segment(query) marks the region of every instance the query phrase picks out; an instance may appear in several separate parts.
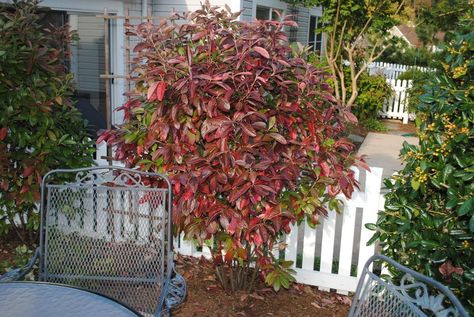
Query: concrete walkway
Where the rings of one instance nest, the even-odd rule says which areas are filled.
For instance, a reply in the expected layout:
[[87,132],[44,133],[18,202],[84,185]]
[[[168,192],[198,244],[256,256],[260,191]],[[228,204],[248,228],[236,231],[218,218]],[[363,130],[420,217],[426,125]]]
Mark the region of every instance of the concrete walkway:
[[406,137],[400,134],[382,133],[376,133],[370,132],[363,142],[358,152],[359,155],[367,155],[367,162],[369,166],[384,168],[383,173],[384,178],[389,177],[395,172],[402,168],[402,162],[399,158],[399,154],[402,147],[403,142],[406,141],[411,144],[417,144],[418,140],[417,137]]

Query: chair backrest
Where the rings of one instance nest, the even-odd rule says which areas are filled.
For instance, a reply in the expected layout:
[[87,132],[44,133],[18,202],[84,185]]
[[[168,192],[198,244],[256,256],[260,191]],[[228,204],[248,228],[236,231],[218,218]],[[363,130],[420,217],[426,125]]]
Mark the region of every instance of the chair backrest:
[[[350,312],[348,317],[397,317],[401,316],[408,317],[423,317],[427,316],[446,317],[469,317],[467,313],[453,293],[445,286],[438,282],[428,277],[414,271],[406,267],[383,255],[374,255],[366,263],[359,281]],[[398,283],[394,283],[388,276],[382,277],[372,272],[370,268],[373,266],[374,262],[379,263],[393,271],[397,270],[401,277]]]
[[152,314],[157,307],[164,281],[169,274],[170,266],[168,262],[172,256],[171,213],[172,202],[170,182],[165,176],[153,173],[147,173],[119,167],[106,166],[71,170],[57,170],[49,172],[43,179],[42,194],[40,240],[41,255],[40,259],[39,280],[72,285],[106,295],[124,303],[145,314]]

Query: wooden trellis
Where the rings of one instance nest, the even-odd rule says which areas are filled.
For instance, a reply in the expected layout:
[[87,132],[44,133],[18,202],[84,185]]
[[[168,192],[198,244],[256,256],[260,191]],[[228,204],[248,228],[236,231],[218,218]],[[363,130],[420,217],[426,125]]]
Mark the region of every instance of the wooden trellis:
[[[111,80],[118,79],[124,79],[126,91],[131,91],[132,87],[130,74],[132,69],[132,56],[131,51],[133,50],[131,42],[131,36],[125,32],[124,37],[125,46],[123,47],[125,56],[125,74],[116,74],[111,72],[110,67],[110,32],[111,28],[110,21],[122,21],[125,30],[126,25],[129,25],[131,20],[150,21],[154,21],[166,18],[162,16],[153,16],[151,13],[153,8],[147,7],[147,16],[138,16],[130,15],[128,8],[123,16],[112,14],[109,13],[106,7],[102,15],[98,15],[95,17],[104,19],[104,74],[100,74],[100,78],[104,80],[105,90],[105,106],[106,126],[109,131],[112,127],[111,86]],[[110,166],[112,163],[112,148],[108,145],[107,148],[106,155],[99,158],[107,160]]]

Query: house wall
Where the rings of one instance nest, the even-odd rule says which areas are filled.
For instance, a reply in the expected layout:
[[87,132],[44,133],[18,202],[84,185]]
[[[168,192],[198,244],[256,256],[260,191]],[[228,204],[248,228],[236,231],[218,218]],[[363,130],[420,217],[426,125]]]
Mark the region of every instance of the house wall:
[[[181,13],[189,11],[194,11],[200,8],[201,6],[200,2],[205,2],[198,0],[147,0],[152,3],[153,9],[153,14],[157,16],[169,16],[173,11]],[[211,5],[220,6],[224,7],[227,4],[231,8],[232,12],[236,12],[240,10],[241,6],[240,0],[231,0],[233,1],[225,0],[210,0]]]
[[282,11],[284,15],[295,14],[296,11],[295,19],[298,24],[298,28],[296,34],[292,39],[296,41],[305,44],[308,42],[308,35],[309,19],[310,15],[322,16],[322,8],[320,7],[313,8],[299,7],[293,8],[285,2],[277,0],[242,0],[242,10],[241,21],[251,21],[255,19],[256,7],[261,6],[270,7]]

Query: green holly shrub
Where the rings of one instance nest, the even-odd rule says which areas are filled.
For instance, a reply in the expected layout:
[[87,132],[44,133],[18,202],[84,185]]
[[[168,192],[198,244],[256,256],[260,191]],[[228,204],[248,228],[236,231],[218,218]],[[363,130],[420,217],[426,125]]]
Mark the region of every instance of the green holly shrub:
[[472,57],[474,52],[474,17],[472,9],[457,32],[451,36],[452,40],[442,51],[444,70],[429,80],[424,87],[425,93],[419,97],[420,102],[417,106],[417,124],[419,139],[419,146],[404,144],[401,155],[406,164],[404,169],[385,183],[389,190],[386,196],[385,211],[381,212],[377,224],[377,231],[372,239],[380,241],[382,252],[417,271],[442,282],[450,287],[470,312],[474,313],[474,136],[474,61]]
[[36,1],[15,1],[12,5],[0,4],[0,235],[13,230],[23,242],[33,242],[39,221],[37,212],[39,197],[39,189],[42,176],[51,169],[60,168],[90,166],[92,161],[93,144],[86,134],[85,123],[80,114],[73,105],[70,98],[74,88],[72,75],[65,72],[69,54],[67,45],[72,38],[67,26],[60,28],[40,25],[41,16],[38,12]]
[[359,88],[359,93],[356,100],[355,105],[352,110],[353,112],[360,121],[371,119],[375,119],[378,117],[378,113],[382,108],[385,99],[389,97],[393,92],[391,86],[387,83],[386,78],[382,75],[370,75],[367,73],[363,73],[360,77],[358,84]]
[[416,112],[416,107],[420,102],[419,97],[426,92],[424,86],[429,80],[435,70],[431,71],[422,71],[415,68],[410,68],[399,76],[398,76],[397,80],[412,80],[412,86],[407,90],[408,98],[408,112]]

